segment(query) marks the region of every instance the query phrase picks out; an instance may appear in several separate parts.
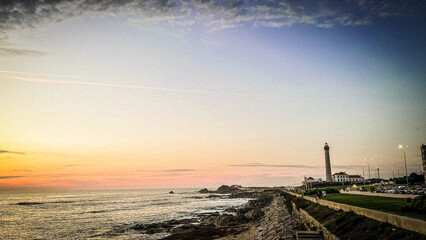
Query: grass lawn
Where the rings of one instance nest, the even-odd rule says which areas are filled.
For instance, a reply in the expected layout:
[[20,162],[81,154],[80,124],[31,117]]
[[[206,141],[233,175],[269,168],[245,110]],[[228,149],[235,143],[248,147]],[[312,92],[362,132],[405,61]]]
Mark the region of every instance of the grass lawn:
[[374,196],[355,195],[349,194],[341,194],[335,193],[337,194],[327,194],[327,200],[345,204],[366,208],[405,216],[425,220],[426,222],[426,215],[421,213],[409,212],[403,212],[399,209],[407,204],[406,199],[402,198],[394,198]]
[[353,186],[351,185],[342,185],[338,186],[328,186],[323,188],[331,188],[337,190],[341,191],[339,190]]

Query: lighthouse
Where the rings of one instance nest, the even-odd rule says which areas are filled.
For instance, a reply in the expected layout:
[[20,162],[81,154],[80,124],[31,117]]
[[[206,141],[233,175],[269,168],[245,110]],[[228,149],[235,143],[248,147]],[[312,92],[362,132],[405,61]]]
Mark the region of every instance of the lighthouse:
[[325,153],[325,159],[326,175],[326,182],[332,182],[331,167],[330,162],[329,147],[327,142],[326,142],[324,147]]

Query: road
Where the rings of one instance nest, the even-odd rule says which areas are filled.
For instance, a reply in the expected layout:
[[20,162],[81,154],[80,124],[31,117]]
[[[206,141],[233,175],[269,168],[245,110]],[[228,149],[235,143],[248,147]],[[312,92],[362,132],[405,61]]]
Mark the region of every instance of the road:
[[387,197],[400,198],[414,198],[418,196],[420,195],[402,194],[398,194],[382,193],[360,192],[362,191],[352,191],[346,192],[342,190],[340,190],[340,193],[343,194],[353,194],[358,195],[375,196]]

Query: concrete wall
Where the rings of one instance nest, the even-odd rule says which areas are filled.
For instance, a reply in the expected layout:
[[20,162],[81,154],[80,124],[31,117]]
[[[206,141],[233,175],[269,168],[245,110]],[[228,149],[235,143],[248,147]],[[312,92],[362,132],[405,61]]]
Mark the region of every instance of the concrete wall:
[[292,201],[293,209],[293,213],[297,214],[302,220],[310,224],[310,226],[314,226],[322,230],[323,236],[325,240],[339,240],[339,238],[330,232],[319,222],[314,218],[308,214],[305,210],[301,209],[297,210],[296,206]]
[[[386,222],[395,226],[408,230],[426,235],[426,221],[421,220],[393,214],[364,208],[334,202],[325,200],[318,199],[318,203],[316,198],[305,196],[304,198],[313,202],[338,210],[348,211],[352,211],[357,214],[365,216],[382,222]],[[287,192],[295,196],[300,197],[302,195],[291,192]]]

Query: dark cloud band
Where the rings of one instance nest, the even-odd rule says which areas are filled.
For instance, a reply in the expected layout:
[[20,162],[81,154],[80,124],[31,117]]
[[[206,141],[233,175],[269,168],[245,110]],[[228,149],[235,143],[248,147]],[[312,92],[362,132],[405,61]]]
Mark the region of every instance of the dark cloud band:
[[0,176],[0,180],[3,179],[9,179],[18,178],[25,177],[23,176]]
[[0,1],[0,31],[4,37],[7,30],[23,27],[36,27],[49,22],[61,21],[74,16],[97,13],[124,14],[138,24],[143,24],[159,22],[166,22],[170,24],[183,26],[198,25],[211,30],[216,30],[249,25],[255,27],[277,27],[288,26],[296,23],[309,24],[321,27],[332,27],[337,25],[346,26],[356,26],[370,24],[376,19],[393,16],[421,13],[425,10],[425,1],[407,0],[403,1],[391,0],[350,0],[346,1],[336,0],[288,0],[278,1],[256,0],[252,1],[234,0],[147,0],[138,1],[134,0],[36,0],[32,1],[22,0],[10,1]]
[[25,154],[22,152],[8,151],[4,150],[0,150],[0,154]]

